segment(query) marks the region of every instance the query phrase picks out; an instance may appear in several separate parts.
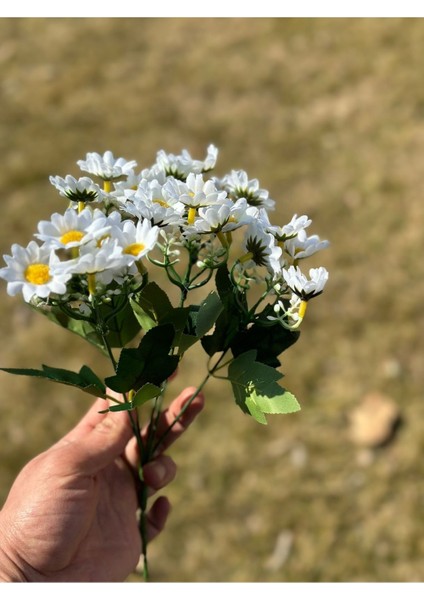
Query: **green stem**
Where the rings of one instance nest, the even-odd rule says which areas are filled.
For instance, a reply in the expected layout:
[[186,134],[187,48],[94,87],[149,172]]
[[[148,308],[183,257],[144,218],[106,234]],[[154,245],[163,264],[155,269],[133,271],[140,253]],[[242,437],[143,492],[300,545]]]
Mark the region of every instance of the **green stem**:
[[213,367],[209,369],[207,374],[198,386],[195,391],[178,414],[157,441],[153,448],[153,454],[158,450],[165,439],[172,430],[174,426],[178,423],[182,416],[203,388],[211,376],[214,376],[215,371],[218,369],[220,363],[228,350],[224,350],[223,352]]
[[[133,433],[136,439],[140,458],[140,462],[137,470],[139,483],[137,486],[137,494],[140,510],[139,529],[142,546],[143,564],[143,573],[144,581],[148,582],[149,576],[148,562],[147,555],[147,511],[148,489],[144,482],[143,469],[143,464],[145,464],[145,449],[141,434],[138,414],[137,409],[128,412],[129,417]],[[117,363],[113,355],[111,347],[103,330],[104,324],[99,311],[97,311],[97,315],[101,332],[102,339],[107,351],[116,374]],[[128,400],[124,392],[123,396],[126,403]]]

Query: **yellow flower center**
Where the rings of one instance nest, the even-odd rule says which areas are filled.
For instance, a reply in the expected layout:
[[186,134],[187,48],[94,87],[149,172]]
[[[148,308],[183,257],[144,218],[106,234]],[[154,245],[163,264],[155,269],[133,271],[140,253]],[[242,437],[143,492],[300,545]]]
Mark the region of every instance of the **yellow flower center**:
[[62,235],[60,239],[60,242],[65,245],[72,242],[79,242],[83,238],[84,234],[83,232],[76,230],[71,230]]
[[154,204],[155,203],[157,203],[161,206],[165,208],[168,208],[169,206],[169,204],[165,201],[159,198],[155,198],[157,199],[153,199]]
[[129,254],[135,256],[136,256],[145,249],[145,245],[141,243],[134,243],[129,245],[122,251],[126,254]]
[[192,225],[195,221],[196,213],[196,208],[192,207],[190,207],[188,213],[188,224]]
[[47,283],[50,279],[50,275],[49,266],[45,264],[36,263],[29,265],[25,271],[25,279],[29,282],[36,285],[42,285]]

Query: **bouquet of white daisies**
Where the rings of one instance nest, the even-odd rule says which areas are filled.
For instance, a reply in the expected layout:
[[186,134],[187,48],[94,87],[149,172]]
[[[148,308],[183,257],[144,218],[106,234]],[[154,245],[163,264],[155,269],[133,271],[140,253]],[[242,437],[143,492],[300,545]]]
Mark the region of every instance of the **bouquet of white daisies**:
[[[109,411],[128,411],[139,445],[141,482],[143,465],[151,459],[162,440],[153,443],[155,424],[163,401],[167,379],[174,373],[187,350],[197,343],[206,352],[205,373],[193,399],[211,376],[228,380],[239,409],[265,425],[267,414],[288,413],[301,409],[295,397],[277,383],[281,379],[279,355],[296,341],[309,301],[322,292],[329,276],[325,267],[311,268],[307,275],[298,267],[307,257],[328,246],[328,242],[306,232],[312,221],[306,216],[294,215],[286,225],[273,224],[269,217],[275,205],[268,192],[241,170],[234,170],[222,177],[209,177],[217,159],[218,149],[210,144],[205,160],[194,160],[185,149],[179,156],[159,151],[154,166],[138,171],[136,162],[114,157],[112,152],[90,153],[76,164],[91,177],[50,177],[51,183],[69,203],[64,212],[51,214],[50,220],[40,221],[34,239],[25,247],[14,244],[0,272],[10,295],[21,293],[26,303],[59,325],[83,337],[110,358],[111,375],[103,379],[85,364],[78,372],[43,365],[41,369],[3,368],[6,372],[43,378],[77,387],[89,394],[110,399]],[[149,441],[142,442],[139,432],[139,409],[150,402]],[[147,495],[140,494],[142,549],[146,558],[145,516]]]

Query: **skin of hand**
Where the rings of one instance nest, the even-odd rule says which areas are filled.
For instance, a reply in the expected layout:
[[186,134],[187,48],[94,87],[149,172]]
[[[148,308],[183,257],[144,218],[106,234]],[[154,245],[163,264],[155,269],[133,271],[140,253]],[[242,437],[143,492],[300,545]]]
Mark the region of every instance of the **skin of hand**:
[[[141,544],[136,515],[137,508],[136,479],[138,452],[128,416],[125,412],[98,413],[109,405],[106,400],[98,399],[77,426],[50,448],[30,461],[17,476],[0,515],[0,581],[63,582],[90,582],[123,581],[135,568],[140,558]],[[157,456],[144,467],[144,478],[152,495],[174,478],[176,471],[175,462],[161,453],[181,435],[204,406],[203,394],[198,394],[164,440]],[[148,539],[153,539],[164,527],[170,508],[167,497],[156,498],[148,513]],[[160,416],[157,434],[158,439],[164,433],[185,404],[195,392],[195,388],[185,388]]]

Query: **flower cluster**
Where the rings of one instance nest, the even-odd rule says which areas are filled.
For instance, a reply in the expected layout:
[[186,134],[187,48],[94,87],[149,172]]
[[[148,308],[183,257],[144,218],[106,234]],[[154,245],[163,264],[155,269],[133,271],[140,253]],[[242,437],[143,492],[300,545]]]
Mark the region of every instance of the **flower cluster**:
[[218,149],[210,145],[204,161],[194,160],[186,150],[177,156],[160,151],[153,167],[136,172],[136,162],[114,157],[110,150],[103,155],[88,153],[85,160],[77,161],[81,169],[103,181],[102,187],[86,175],[77,179],[72,176],[50,178],[51,184],[71,202],[64,213],[54,213],[48,221],[40,221],[35,236],[42,244],[31,241],[26,248],[13,244],[11,254],[4,257],[7,267],[0,269],[0,277],[7,281],[7,292],[12,295],[22,292],[26,302],[52,304],[58,301],[87,311],[93,297],[100,296],[105,301],[121,289],[130,294],[142,284],[144,273],[154,265],[165,269],[171,281],[180,287],[184,297],[195,281],[182,281],[177,273],[182,248],[189,252],[191,266],[197,268],[195,285],[209,278],[212,271],[229,259],[234,232],[240,230],[242,235],[231,272],[232,282],[240,289],[251,287],[252,282],[265,284],[265,295],[273,302],[274,312],[266,317],[270,320],[277,320],[286,328],[297,328],[302,321],[307,302],[323,290],[329,274],[323,267],[309,270],[309,278],[300,271],[299,262],[329,245],[316,235],[308,236],[307,229],[312,221],[306,216],[294,215],[290,222],[282,226],[272,225],[269,216],[275,205],[267,190],[260,188],[258,180],[249,178],[243,170],[233,171],[221,178],[207,178],[206,173],[215,167]]

